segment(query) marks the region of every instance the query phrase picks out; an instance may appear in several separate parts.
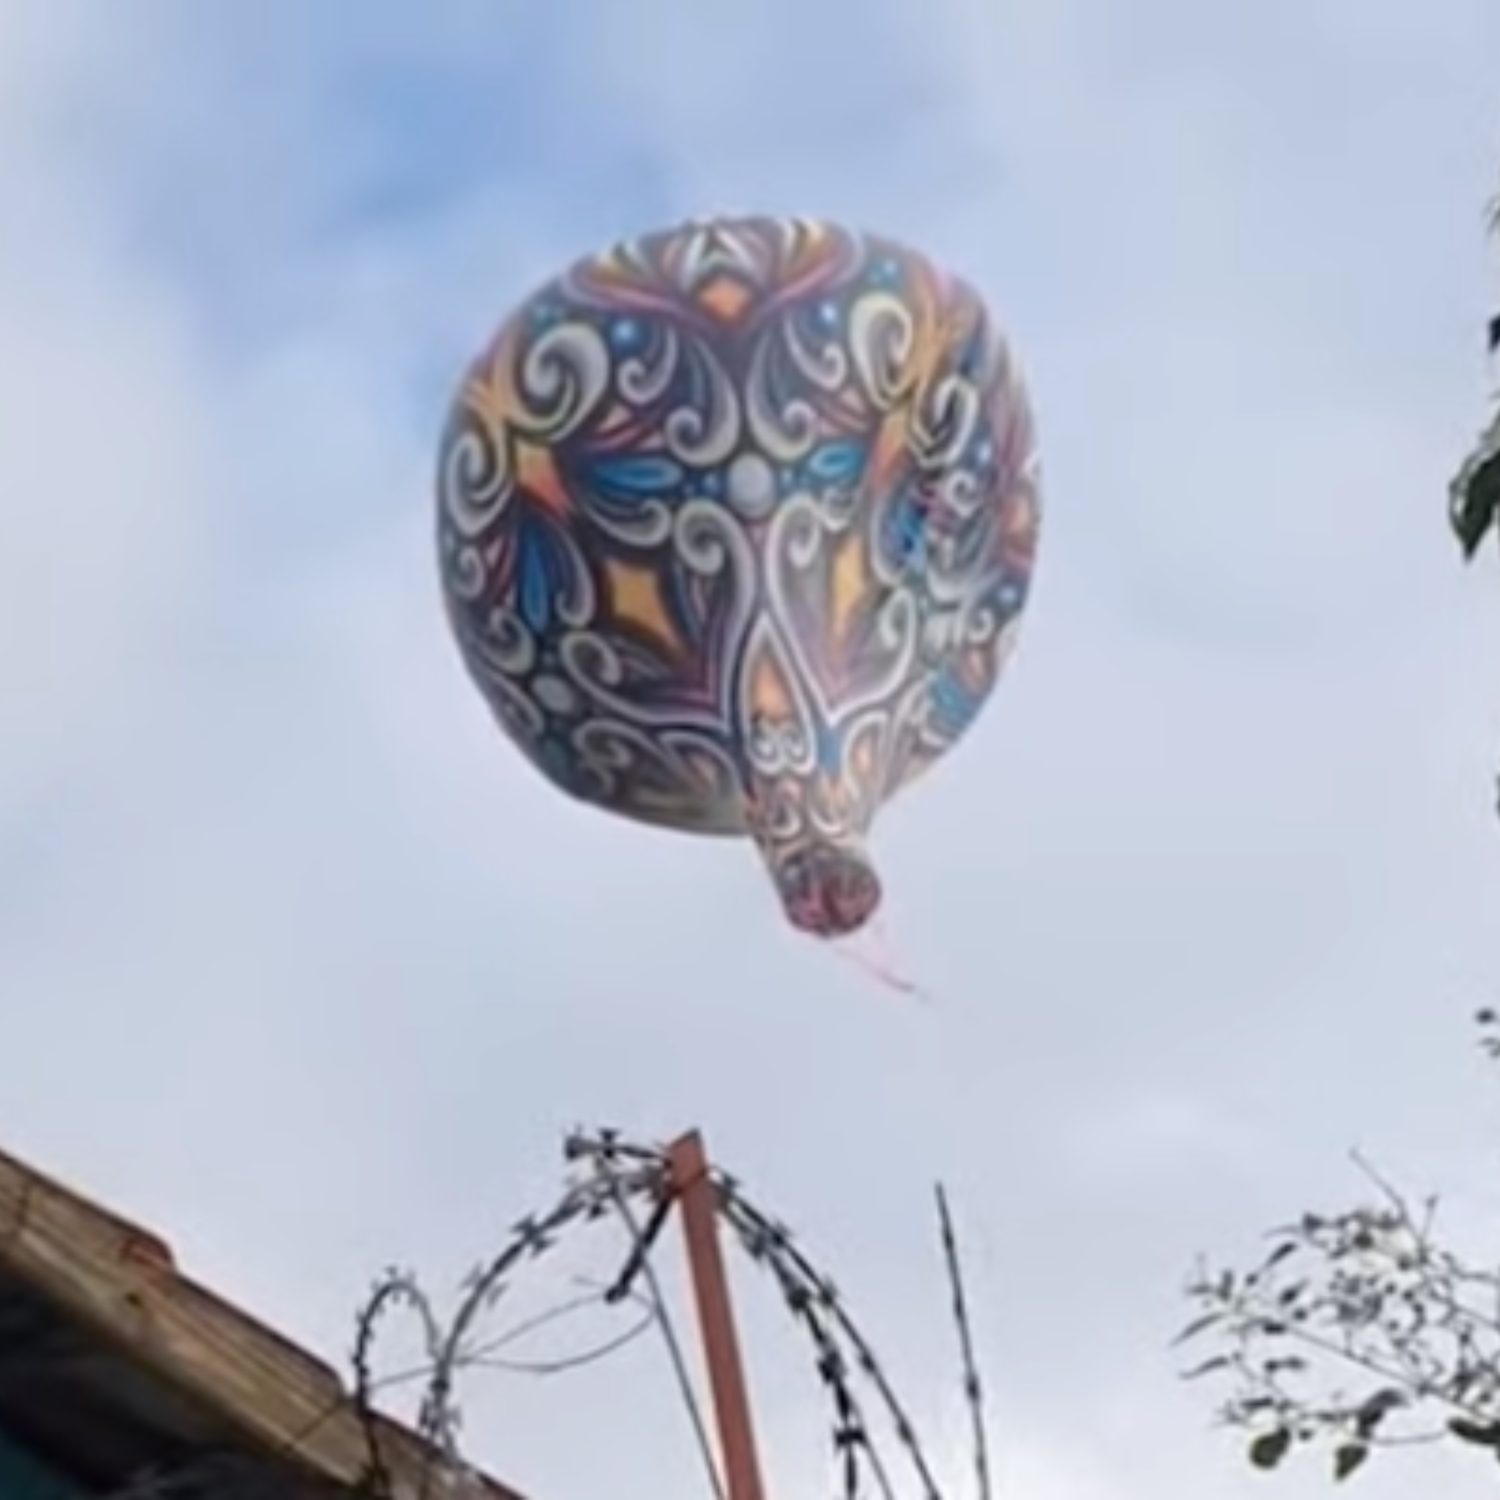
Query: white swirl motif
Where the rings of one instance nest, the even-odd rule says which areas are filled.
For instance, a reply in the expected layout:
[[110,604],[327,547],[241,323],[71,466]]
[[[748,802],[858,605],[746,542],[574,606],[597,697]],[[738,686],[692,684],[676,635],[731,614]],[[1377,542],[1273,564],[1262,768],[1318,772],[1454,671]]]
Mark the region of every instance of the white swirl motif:
[[825,489],[818,498],[821,508],[821,518],[826,530],[836,536],[847,533],[860,517],[865,501],[858,486],[838,484]]
[[920,777],[944,746],[942,741],[930,733],[932,676],[924,673],[907,687],[889,710],[890,726],[883,788],[880,795],[882,803],[890,801],[898,792]]
[[754,834],[763,846],[786,845],[799,841],[806,830],[802,783],[790,778],[774,779],[755,776],[752,781],[754,805]]
[[636,503],[627,515],[595,505],[588,510],[591,522],[607,535],[633,549],[646,549],[661,545],[672,533],[674,522],[674,509],[668,501],[654,497]]
[[885,292],[868,292],[855,302],[849,314],[849,344],[855,368],[872,402],[881,412],[893,409],[906,393],[908,364],[915,346],[916,329],[911,311],[900,298]]
[[967,645],[982,645],[996,639],[1002,627],[1002,617],[991,591],[986,590],[965,603],[960,609],[958,631],[961,640]]
[[[884,707],[871,707],[842,727],[839,767],[836,774],[815,776],[808,799],[808,816],[814,832],[826,841],[843,844],[863,840],[872,824],[885,788],[890,715]],[[857,768],[854,759],[862,746],[867,749],[868,769]]]
[[942,609],[933,609],[928,612],[923,622],[920,650],[923,660],[934,664],[954,648],[957,637],[957,611]]
[[[911,587],[898,579],[885,586],[885,595],[877,606],[874,644],[862,659],[856,677],[857,686],[835,704],[829,701],[823,688],[828,675],[826,663],[820,659],[824,643],[788,626],[784,633],[787,650],[818,711],[829,721],[841,721],[890,695],[912,667],[920,636],[921,612]],[[769,608],[778,620],[790,622],[797,617],[797,594],[808,587],[822,592],[815,566],[830,533],[844,529],[848,518],[840,511],[820,508],[810,500],[803,504],[787,503],[776,516],[768,533],[765,584]]]
[[676,517],[674,535],[676,557],[688,571],[706,578],[720,578],[732,605],[728,639],[736,645],[748,624],[754,601],[757,566],[755,552],[742,526],[725,508],[712,501],[694,499],[681,506]]
[[737,771],[724,749],[713,737],[686,731],[648,732],[634,724],[610,718],[593,718],[576,727],[568,738],[582,765],[604,795],[625,814],[650,824],[681,827],[686,819],[699,832],[729,836],[745,833],[745,819]]
[[979,392],[971,382],[954,373],[948,373],[933,381],[914,406],[912,425],[912,443],[919,465],[928,472],[946,469],[958,461],[971,438],[980,415],[982,403]]
[[566,625],[582,629],[595,618],[597,611],[597,599],[591,569],[573,532],[559,532],[557,542],[568,552],[568,565],[565,571],[566,583],[564,589],[553,596],[559,619]]
[[[872,820],[883,796],[889,768],[894,726],[893,707],[888,705],[870,708],[851,717],[845,731],[841,754],[841,776],[857,794],[857,819],[862,829]],[[871,772],[862,775],[854,763],[860,747],[866,741],[870,742],[868,756]]]
[[841,344],[833,340],[829,340],[816,349],[809,347],[793,319],[787,319],[784,326],[784,338],[793,364],[797,371],[816,387],[830,394],[836,394],[847,381],[849,374],[849,358]]
[[816,561],[823,549],[825,522],[823,511],[814,497],[805,493],[788,500],[777,513],[770,529],[768,550],[772,571],[783,559],[799,572],[809,569]]
[[565,676],[581,691],[594,708],[635,726],[694,728],[711,733],[723,731],[724,716],[721,710],[676,703],[657,708],[635,700],[630,694],[628,665],[613,639],[597,630],[579,630],[565,635],[559,643],[559,660]]
[[713,816],[699,825],[703,832],[743,835],[746,831],[744,800],[741,769],[720,738],[691,730],[667,729],[661,733],[662,743],[679,759],[685,775],[700,792],[699,800],[714,808]]
[[676,331],[668,326],[662,336],[662,343],[653,364],[640,355],[622,360],[616,373],[616,385],[621,395],[635,407],[649,407],[658,402],[668,388],[677,369],[680,345]]
[[965,518],[972,517],[986,500],[986,489],[977,474],[967,468],[953,468],[942,475],[938,482],[937,493],[940,505]]
[[[796,628],[799,600],[808,585],[807,576],[822,553],[826,519],[814,496],[802,494],[789,498],[773,518],[765,539],[764,585],[767,611],[783,626],[781,633],[787,656],[795,662],[795,675],[814,699],[825,720],[832,716],[822,690],[823,664],[816,658],[823,642],[807,639],[807,633]],[[815,618],[821,618],[821,611],[814,611]]]
[[866,655],[863,670],[855,676],[858,686],[839,699],[838,712],[841,721],[883,702],[896,692],[910,676],[916,663],[921,635],[922,611],[913,592],[907,588],[896,588],[882,601],[876,613],[876,638],[885,651]]
[[[786,638],[770,614],[762,611],[753,624],[739,668],[737,721],[743,732],[747,758],[754,771],[764,776],[811,775],[817,763],[814,713],[808,683],[797,670]],[[771,671],[790,700],[787,716],[773,719],[761,712],[754,700],[754,685],[758,672]]]
[[505,609],[494,610],[486,628],[463,625],[458,632],[463,655],[470,674],[502,726],[522,741],[538,741],[545,735],[547,724],[542,710],[525,691],[522,680],[536,662],[536,642],[520,619]]
[[538,659],[537,643],[531,631],[514,611],[501,605],[490,610],[482,628],[472,633],[473,645],[487,666],[497,673],[509,677],[522,677],[532,670]]
[[517,423],[527,434],[557,442],[571,435],[589,416],[609,389],[610,357],[601,333],[588,322],[562,322],[543,333],[527,352],[521,366],[519,392],[529,404],[517,415]]
[[748,424],[756,442],[778,462],[789,464],[797,462],[811,450],[818,437],[818,412],[807,399],[796,398],[785,401],[779,406],[773,400],[770,388],[770,359],[771,339],[768,335],[757,344],[746,377],[746,412]]
[[823,840],[833,843],[846,843],[863,836],[868,830],[867,825],[862,826],[851,813],[849,790],[842,778],[837,780],[820,776],[811,781],[806,800],[807,819],[813,833]]
[[444,538],[448,553],[448,563],[444,573],[445,583],[450,595],[450,606],[454,603],[470,604],[482,598],[488,583],[488,573],[481,548],[475,545],[459,543],[454,538]]
[[740,436],[741,420],[739,399],[735,386],[716,357],[706,345],[700,342],[693,347],[690,357],[701,369],[706,381],[706,397],[702,402],[677,407],[666,416],[662,429],[669,452],[681,461],[694,467],[711,467],[723,463],[733,451]]
[[449,435],[439,463],[439,512],[461,537],[471,540],[491,528],[502,514],[513,492],[513,478],[510,472],[504,433],[490,433],[479,413],[466,405]]

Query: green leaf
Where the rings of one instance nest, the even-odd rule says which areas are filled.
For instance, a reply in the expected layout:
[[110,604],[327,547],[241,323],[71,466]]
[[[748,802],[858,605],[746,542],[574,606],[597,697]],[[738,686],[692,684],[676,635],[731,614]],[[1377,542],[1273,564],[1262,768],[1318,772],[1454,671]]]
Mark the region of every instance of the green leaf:
[[1370,1450],[1368,1446],[1362,1443],[1351,1442],[1341,1446],[1336,1450],[1334,1468],[1336,1480],[1341,1481],[1347,1478],[1359,1469],[1369,1458]]
[[1257,1468],[1264,1470],[1274,1470],[1285,1457],[1291,1447],[1292,1435],[1289,1429],[1283,1427],[1261,1435],[1254,1440],[1249,1451],[1250,1462]]
[[1493,429],[1453,485],[1450,501],[1450,521],[1466,560],[1472,560],[1491,529],[1500,526],[1500,450],[1494,446],[1500,434]]
[[1385,1388],[1376,1392],[1365,1401],[1356,1414],[1356,1422],[1360,1438],[1371,1438],[1388,1415],[1407,1404],[1407,1396],[1397,1388]]
[[1454,1418],[1449,1423],[1449,1431],[1462,1441],[1478,1446],[1500,1449],[1500,1427],[1493,1423],[1483,1424],[1475,1423],[1462,1418]]
[[1179,1346],[1188,1342],[1197,1337],[1221,1321],[1224,1315],[1220,1312],[1211,1312],[1200,1317],[1189,1324],[1174,1340],[1174,1346]]

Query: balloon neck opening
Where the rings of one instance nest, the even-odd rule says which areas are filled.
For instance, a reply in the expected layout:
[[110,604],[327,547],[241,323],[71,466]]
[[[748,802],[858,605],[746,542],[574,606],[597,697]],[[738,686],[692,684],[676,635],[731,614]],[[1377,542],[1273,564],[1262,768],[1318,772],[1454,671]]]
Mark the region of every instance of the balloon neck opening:
[[787,917],[794,927],[819,937],[833,939],[849,936],[864,927],[880,906],[883,887],[862,845],[855,843],[818,842],[779,848],[762,848]]

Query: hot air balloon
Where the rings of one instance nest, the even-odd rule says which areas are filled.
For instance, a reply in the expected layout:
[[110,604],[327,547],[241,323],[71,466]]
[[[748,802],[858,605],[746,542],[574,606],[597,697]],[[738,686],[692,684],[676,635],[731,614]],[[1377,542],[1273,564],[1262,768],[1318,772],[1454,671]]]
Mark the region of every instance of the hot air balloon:
[[447,612],[468,671],[503,729],[557,788],[615,814],[690,833],[753,837],[794,926],[830,938],[860,929],[882,898],[865,842],[879,806],[944,754],[971,726],[997,682],[1027,597],[1038,534],[1039,494],[1034,428],[1026,388],[1007,344],[977,293],[909,248],[822,222],[735,216],[650,233],[583,260],[538,291],[507,319],[467,372],[443,433],[436,489],[440,562]]

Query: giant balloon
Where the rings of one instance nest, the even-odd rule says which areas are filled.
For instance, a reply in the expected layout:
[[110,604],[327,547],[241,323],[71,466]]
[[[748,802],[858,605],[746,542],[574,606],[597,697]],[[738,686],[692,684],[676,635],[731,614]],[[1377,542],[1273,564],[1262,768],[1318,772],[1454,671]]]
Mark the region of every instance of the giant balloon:
[[631,240],[576,264],[520,306],[467,371],[443,436],[437,488],[440,560],[448,613],[468,669],[500,725],[557,788],[606,810],[666,828],[755,839],[792,923],[826,937],[859,929],[881,900],[865,841],[880,805],[946,752],[974,722],[1000,674],[1028,593],[1038,532],[1039,494],[1033,423],[1025,387],[1007,343],[975,291],[904,246],[816,221],[748,217],[698,222]]

